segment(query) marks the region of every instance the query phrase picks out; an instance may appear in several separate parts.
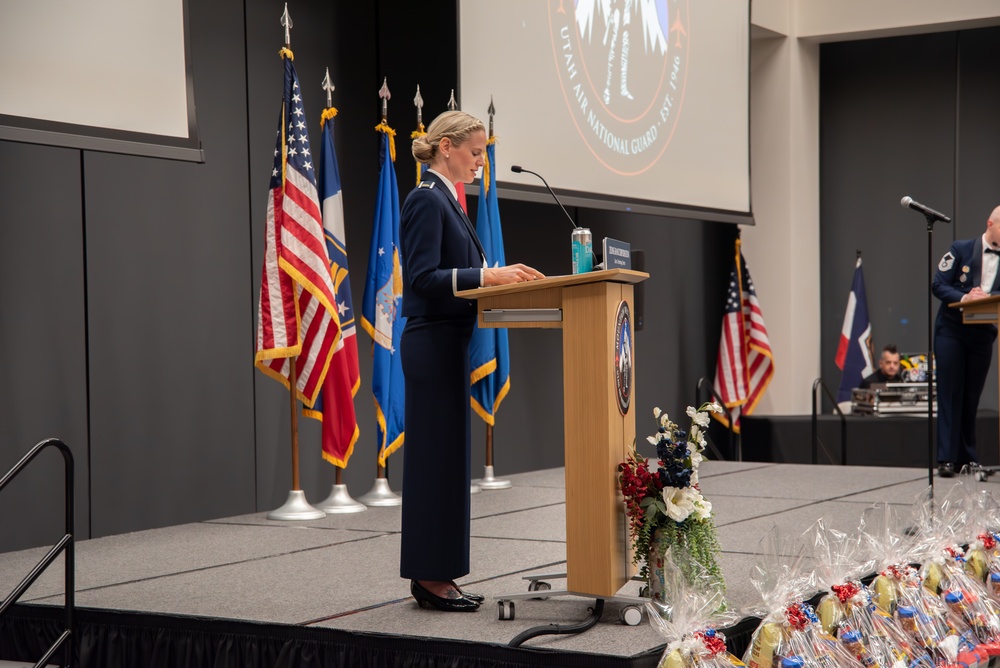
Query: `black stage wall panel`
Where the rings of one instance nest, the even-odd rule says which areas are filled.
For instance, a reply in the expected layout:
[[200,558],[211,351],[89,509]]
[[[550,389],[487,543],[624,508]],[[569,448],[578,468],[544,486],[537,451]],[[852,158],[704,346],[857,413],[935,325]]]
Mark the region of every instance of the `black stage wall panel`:
[[202,164],[89,152],[84,153],[90,341],[93,535],[98,536],[254,511],[254,442],[252,293],[247,278],[251,270],[246,140],[247,126],[241,1],[227,1],[190,4],[196,99],[206,162]]
[[[0,201],[4,202],[0,225],[0,248],[4,249],[0,269],[0,347],[5,353],[4,371],[0,376],[0,477],[37,442],[49,437],[61,438],[73,450],[77,472],[77,527],[85,535],[89,530],[87,470],[88,462],[84,264],[82,254],[81,170],[78,150],[0,142]],[[0,549],[16,549],[54,542],[63,535],[62,455],[50,447],[0,494]]]

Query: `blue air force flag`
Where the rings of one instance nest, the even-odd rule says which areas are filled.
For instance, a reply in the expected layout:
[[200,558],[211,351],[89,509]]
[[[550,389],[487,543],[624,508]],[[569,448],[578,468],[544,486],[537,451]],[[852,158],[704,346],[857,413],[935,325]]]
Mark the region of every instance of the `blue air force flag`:
[[384,466],[389,455],[402,446],[404,439],[404,381],[399,350],[400,337],[406,320],[401,314],[402,276],[399,253],[400,205],[393,160],[394,150],[390,127],[381,124],[376,129],[383,133],[380,153],[381,167],[362,309],[362,326],[373,340],[373,367],[372,386],[376,407],[378,450],[378,463]]
[[[509,390],[510,384],[509,373],[510,369],[508,335],[507,328],[491,328],[481,329],[476,327],[470,344],[471,376],[471,404],[473,409],[488,425],[494,425],[496,411]],[[490,266],[505,266],[505,260],[496,186],[495,163],[495,138],[491,137],[488,142],[477,213],[476,231]]]

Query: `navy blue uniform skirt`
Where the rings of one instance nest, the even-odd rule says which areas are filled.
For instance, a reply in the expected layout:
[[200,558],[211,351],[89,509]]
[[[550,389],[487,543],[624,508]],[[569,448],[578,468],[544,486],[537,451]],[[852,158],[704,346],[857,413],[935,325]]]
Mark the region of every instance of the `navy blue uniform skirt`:
[[401,359],[405,382],[405,439],[403,449],[402,527],[400,569],[401,577],[414,580],[449,581],[467,575],[470,570],[470,532],[471,432],[469,347],[476,317],[432,317],[410,316],[401,337]]

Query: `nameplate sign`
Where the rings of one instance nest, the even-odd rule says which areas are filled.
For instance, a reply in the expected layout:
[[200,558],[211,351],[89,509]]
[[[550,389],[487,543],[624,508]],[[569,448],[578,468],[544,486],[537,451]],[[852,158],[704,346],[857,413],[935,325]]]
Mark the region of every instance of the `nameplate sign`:
[[605,237],[603,243],[603,250],[604,268],[608,270],[619,269],[631,270],[631,257],[630,244],[625,242],[607,237]]

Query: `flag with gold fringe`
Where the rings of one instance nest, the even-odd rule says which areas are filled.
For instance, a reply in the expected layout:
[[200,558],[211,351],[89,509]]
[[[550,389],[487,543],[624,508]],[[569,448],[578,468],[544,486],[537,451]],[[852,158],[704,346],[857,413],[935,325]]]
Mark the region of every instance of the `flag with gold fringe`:
[[[728,287],[719,348],[714,389],[733,416],[733,430],[739,433],[740,415],[751,415],[774,375],[773,355],[758,298],[741,250],[741,239],[735,241],[735,257]],[[721,422],[728,425],[728,419],[712,414]]]
[[[510,388],[510,369],[508,332],[506,328],[481,328],[477,327],[474,331],[470,346],[471,374],[471,404],[474,411],[489,425],[494,425],[496,412]],[[489,266],[505,266],[505,258],[496,184],[495,137],[491,136],[487,144],[485,164],[483,168],[477,214],[476,231],[484,250]]]
[[337,113],[336,108],[328,107],[321,116],[320,191],[326,245],[330,261],[330,272],[336,292],[336,304],[342,336],[335,350],[325,382],[313,410],[304,411],[304,415],[322,421],[321,436],[323,459],[344,469],[352,453],[360,431],[357,423],[354,399],[360,387],[359,359],[356,336],[356,321],[350,286],[341,181],[334,143],[334,119]]
[[362,326],[373,340],[373,364],[372,387],[376,408],[378,451],[378,463],[384,467],[388,456],[404,444],[404,383],[399,350],[400,337],[406,320],[401,313],[402,291],[402,275],[399,252],[400,205],[394,165],[395,155],[394,132],[385,122],[375,127],[382,134],[380,152],[380,174],[362,309]]
[[289,388],[293,361],[296,366],[296,396],[308,407],[312,407],[325,379],[334,351],[342,338],[336,313],[336,291],[330,274],[313,164],[300,89],[291,50],[281,49],[284,66],[284,87],[267,203],[265,248],[259,301],[255,366]]

